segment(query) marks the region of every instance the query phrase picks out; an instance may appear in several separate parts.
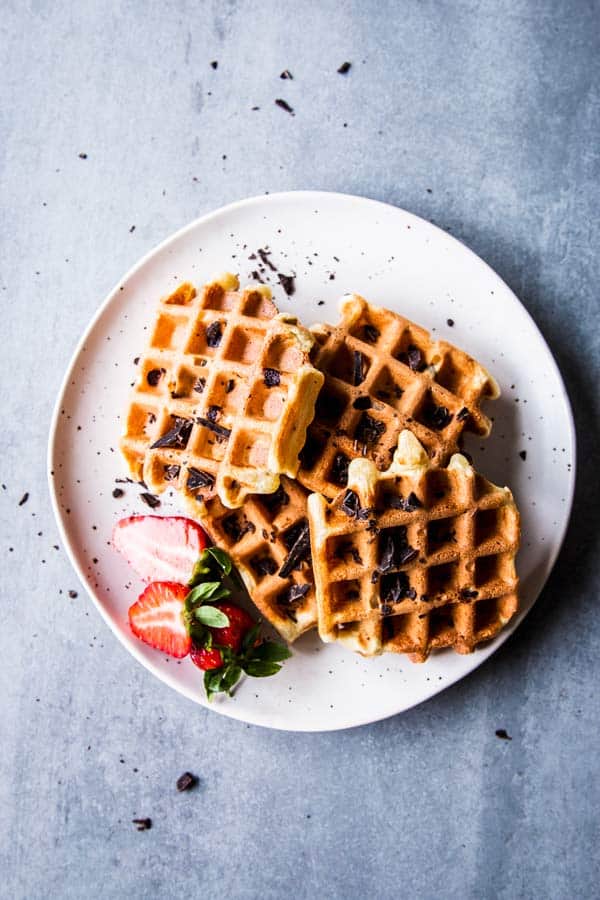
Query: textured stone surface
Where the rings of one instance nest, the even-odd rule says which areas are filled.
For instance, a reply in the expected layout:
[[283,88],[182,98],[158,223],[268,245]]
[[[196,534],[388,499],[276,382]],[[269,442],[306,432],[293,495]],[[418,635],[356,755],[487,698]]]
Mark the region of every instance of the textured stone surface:
[[[547,0],[275,3],[49,3],[3,3],[0,90],[2,233],[0,288],[2,316],[3,453],[0,477],[2,654],[0,673],[0,896],[9,898],[150,897],[313,898],[416,897],[488,898],[597,896],[600,864],[598,760],[599,736],[600,618],[597,614],[598,402],[600,11],[597,2]],[[543,596],[517,634],[470,678],[402,717],[352,731],[325,735],[294,735],[247,727],[194,707],[154,679],[114,640],[85,596],[58,545],[45,484],[45,446],[54,396],[78,336],[102,298],[125,270],[160,240],[201,213],[248,194],[308,187],[354,192],[399,204],[453,231],[498,270],[530,309],[559,359],[575,407],[580,455],[577,501],[566,546]],[[186,768],[201,775],[197,790],[177,795],[174,782]],[[138,834],[130,822],[136,816],[151,816],[153,830]],[[279,96],[295,107],[294,117],[274,105]],[[347,76],[335,74],[344,59],[353,63]],[[498,740],[497,728],[506,728],[513,741]],[[287,67],[295,80],[278,79]]]

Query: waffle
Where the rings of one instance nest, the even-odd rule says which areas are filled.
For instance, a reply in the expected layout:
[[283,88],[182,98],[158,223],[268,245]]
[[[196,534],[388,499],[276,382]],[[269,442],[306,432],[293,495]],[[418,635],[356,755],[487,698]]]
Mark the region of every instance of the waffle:
[[425,448],[434,466],[445,465],[452,453],[457,451],[464,430],[487,436],[492,424],[479,407],[483,399],[498,397],[499,388],[492,376],[470,356],[445,341],[433,341],[427,331],[395,313],[373,306],[355,293],[342,299],[339,326],[317,325],[312,329],[318,343],[313,352],[313,363],[325,374],[325,383],[318,399],[315,415],[301,457],[301,467],[297,477],[305,487],[333,498],[345,483],[349,461],[362,455],[372,459],[382,472],[389,466],[401,431],[406,428],[413,432]]
[[248,496],[242,509],[234,510],[226,508],[217,497],[202,504],[189,496],[186,505],[194,518],[199,518],[214,543],[227,551],[241,574],[254,603],[266,620],[272,624],[287,641],[293,641],[302,633],[316,625],[316,603],[310,559],[307,513],[307,493],[298,483],[283,476],[278,490],[273,494]]
[[517,581],[514,561],[520,537],[519,515],[510,490],[493,485],[474,471],[464,456],[455,454],[446,469],[435,469],[422,446],[410,431],[402,431],[391,467],[381,474],[371,460],[361,459],[350,462],[347,486],[330,505],[321,494],[311,494],[308,503],[314,576],[317,593],[319,635],[326,642],[339,641],[367,656],[387,651],[411,654],[413,661],[424,661],[432,649],[452,647],[459,653],[470,653],[478,644],[493,637],[518,610]]
[[239,291],[238,278],[228,274],[206,285],[199,293],[187,282],[160,303],[147,353],[139,363],[139,376],[126,417],[125,433],[120,445],[134,478],[143,480],[153,492],[160,493],[168,486],[197,497],[200,488],[206,500],[216,494],[226,507],[238,508],[250,493],[268,494],[278,489],[280,474],[297,475],[298,458],[324,377],[308,361],[314,338],[290,316],[278,314],[266,286]]

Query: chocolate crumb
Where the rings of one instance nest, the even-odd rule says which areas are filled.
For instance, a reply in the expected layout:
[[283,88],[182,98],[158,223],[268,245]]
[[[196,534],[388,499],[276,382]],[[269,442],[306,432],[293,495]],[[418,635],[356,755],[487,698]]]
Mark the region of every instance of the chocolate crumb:
[[148,492],[143,492],[139,495],[143,502],[147,504],[151,508],[156,508],[160,506],[161,502],[159,498],[155,495]]
[[212,60],[214,61],[211,61],[210,65],[213,70],[216,70],[218,67],[218,61],[216,60]]
[[84,160],[88,158],[88,154],[83,152],[82,152],[78,154],[79,158]]
[[279,386],[281,382],[281,377],[279,371],[273,368],[264,368],[264,382],[266,386],[270,388],[272,387]]
[[69,590],[68,593],[69,598],[74,599],[76,599],[78,596],[78,592],[74,590]]
[[215,404],[208,406],[206,417],[213,423],[218,419],[221,411],[221,407]]
[[287,296],[292,296],[295,292],[295,276],[278,273],[279,281],[281,285]]
[[152,828],[152,820],[149,818],[141,818],[132,820],[132,822],[136,827],[137,831],[143,831],[148,830]]
[[519,455],[522,460],[525,461],[527,456],[527,451],[524,450],[519,452]]
[[351,62],[347,61],[345,61],[338,67],[337,72],[339,74],[343,74],[343,75],[347,74],[351,67]]
[[189,772],[185,772],[177,779],[176,786],[178,792],[183,792],[191,789],[197,785],[199,780],[198,777]]
[[172,481],[177,479],[179,475],[180,469],[180,465],[171,464],[164,467],[164,477],[166,481]]
[[227,383],[225,389],[225,393],[228,394],[234,389],[235,384],[235,380],[232,378],[227,381]]
[[294,109],[283,99],[278,98],[273,102],[279,107],[284,110],[288,112],[293,116],[295,115]]
[[453,417],[449,410],[444,406],[438,406],[434,405],[428,412],[426,417],[430,426],[436,430],[442,430],[449,424]]
[[279,77],[284,80],[293,80],[293,76],[291,72],[287,69],[286,69],[281,72],[281,73]]
[[331,481],[338,485],[343,486],[347,485],[348,469],[350,460],[341,452],[334,457],[330,474]]
[[124,490],[120,488],[115,488],[112,492],[112,494],[113,498],[117,499],[121,498],[124,494]]
[[461,590],[461,597],[466,600],[474,599],[478,596],[479,592],[476,590],[465,588]]
[[456,417],[457,421],[463,421],[468,418],[469,414],[469,410],[465,407],[464,407],[457,413]]
[[362,353],[356,350],[353,353],[353,363],[352,384],[356,386],[360,385],[364,380],[364,361]]
[[386,428],[384,423],[371,417],[365,412],[361,417],[355,430],[354,437],[359,443],[367,445],[376,443],[384,433]]
[[203,392],[206,384],[206,377],[199,377],[195,382],[192,389],[196,392],[201,393]]
[[22,506],[28,501],[29,497],[29,493],[25,492],[21,498],[18,504],[18,506]]
[[512,737],[508,735],[507,731],[504,729],[498,729],[495,731],[495,735],[499,738],[505,740],[512,740]]
[[450,318],[447,319],[447,324],[449,327],[453,327],[454,325],[454,320]]

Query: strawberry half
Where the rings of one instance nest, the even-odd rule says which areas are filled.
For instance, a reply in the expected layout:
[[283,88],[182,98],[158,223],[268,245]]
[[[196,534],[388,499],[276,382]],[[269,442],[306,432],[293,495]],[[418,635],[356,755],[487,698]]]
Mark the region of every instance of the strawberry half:
[[160,581],[171,581],[185,583],[190,579],[194,565],[207,543],[206,534],[196,522],[184,517],[133,516],[121,520],[115,525],[112,535],[112,543],[115,549],[123,555],[141,579],[147,582]]
[[176,658],[183,658],[190,652],[191,642],[183,617],[185,599],[189,591],[187,585],[166,581],[150,583],[129,610],[129,620],[131,629],[134,635],[150,646]]

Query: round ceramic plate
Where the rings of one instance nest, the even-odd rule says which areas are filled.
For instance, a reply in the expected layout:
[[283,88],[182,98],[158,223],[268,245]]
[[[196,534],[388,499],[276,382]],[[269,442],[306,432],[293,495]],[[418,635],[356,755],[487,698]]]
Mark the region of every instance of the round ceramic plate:
[[[294,654],[275,678],[244,680],[233,697],[212,701],[213,710],[251,723],[291,730],[331,730],[374,721],[400,712],[436,694],[480,665],[511,633],[535,601],[555,562],[567,525],[573,495],[575,441],[571,409],[557,366],[537,327],[513,293],[487,265],[455,239],[429,223],[401,209],[358,197],[318,192],[294,192],[247,199],[200,218],[151,252],[122,279],[102,304],[74,354],[57,403],[49,445],[49,480],[57,518],[72,563],[104,618],[125,647],[156,676],[197,703],[206,704],[200,673],[188,659],[178,664],[134,639],[128,628],[126,611],[141,589],[125,562],[108,545],[113,524],[122,516],[152,512],[141,500],[141,486],[125,483],[123,497],[112,498],[116,480],[128,474],[117,450],[123,415],[136,373],[134,360],[145,347],[157,300],[185,279],[200,285],[216,272],[237,271],[243,284],[258,276],[271,284],[280,310],[296,313],[307,326],[319,321],[336,322],[338,297],[351,290],[406,316],[471,353],[495,375],[503,396],[486,407],[495,422],[490,439],[466,441],[477,468],[491,480],[511,486],[522,515],[522,548],[518,557],[522,602],[521,613],[495,641],[466,657],[447,650],[433,655],[425,665],[414,665],[404,656],[388,655],[366,660],[336,645],[323,645],[313,632],[295,643]],[[295,292],[288,297],[276,272],[262,263],[258,250],[266,248],[277,273],[294,276]],[[163,497],[159,514],[178,510],[176,498]]]

